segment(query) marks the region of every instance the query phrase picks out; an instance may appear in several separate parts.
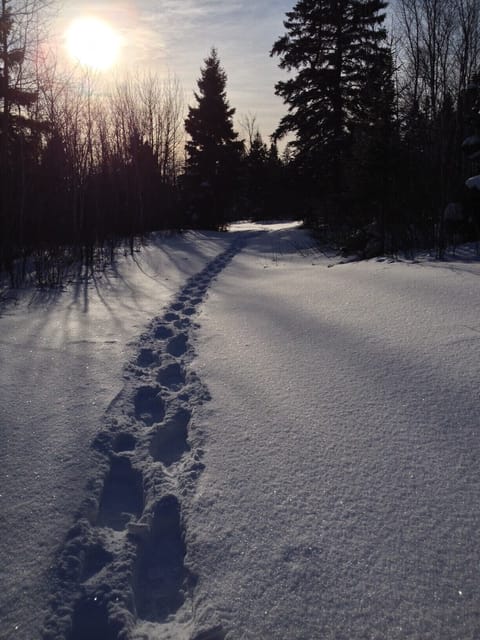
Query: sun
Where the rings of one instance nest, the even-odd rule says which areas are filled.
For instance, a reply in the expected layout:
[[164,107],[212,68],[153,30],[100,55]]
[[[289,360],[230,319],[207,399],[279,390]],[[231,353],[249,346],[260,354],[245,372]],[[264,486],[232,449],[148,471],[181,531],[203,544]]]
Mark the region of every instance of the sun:
[[107,70],[115,63],[118,57],[120,48],[120,37],[110,25],[106,22],[97,18],[91,17],[84,17],[74,20],[70,25],[66,34],[66,41],[67,49],[71,57],[78,61],[81,64],[96,70]]

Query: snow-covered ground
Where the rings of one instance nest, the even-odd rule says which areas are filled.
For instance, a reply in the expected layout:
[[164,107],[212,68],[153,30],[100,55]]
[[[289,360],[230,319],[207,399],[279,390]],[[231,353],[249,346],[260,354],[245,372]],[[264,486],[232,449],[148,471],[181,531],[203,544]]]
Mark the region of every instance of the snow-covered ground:
[[52,578],[46,574],[53,562],[53,554],[63,541],[84,493],[86,478],[92,465],[91,443],[101,427],[103,414],[122,387],[125,362],[136,353],[138,338],[152,318],[161,314],[187,278],[199,271],[229,244],[229,239],[223,234],[188,233],[179,237],[155,239],[133,258],[119,259],[117,269],[96,277],[94,281],[70,286],[63,291],[16,291],[17,302],[0,308],[0,441],[0,638],[37,639],[44,621]]
[[56,298],[23,298],[0,316],[2,474],[0,550],[0,638],[42,638],[76,640],[185,638],[198,640],[241,639],[472,639],[480,637],[479,590],[480,585],[478,392],[480,329],[479,262],[463,252],[449,262],[403,262],[373,261],[343,264],[315,249],[306,233],[291,225],[242,225],[225,234],[192,234],[152,245],[138,256],[138,264],[121,260],[118,270],[80,290],[68,289]]

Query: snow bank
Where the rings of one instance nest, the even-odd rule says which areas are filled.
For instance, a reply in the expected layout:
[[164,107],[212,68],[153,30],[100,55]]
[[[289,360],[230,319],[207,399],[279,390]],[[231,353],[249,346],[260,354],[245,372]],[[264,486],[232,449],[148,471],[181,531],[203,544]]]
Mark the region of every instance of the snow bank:
[[480,190],[480,175],[476,175],[478,176],[473,176],[467,179],[465,183],[466,187],[470,189],[475,189]]

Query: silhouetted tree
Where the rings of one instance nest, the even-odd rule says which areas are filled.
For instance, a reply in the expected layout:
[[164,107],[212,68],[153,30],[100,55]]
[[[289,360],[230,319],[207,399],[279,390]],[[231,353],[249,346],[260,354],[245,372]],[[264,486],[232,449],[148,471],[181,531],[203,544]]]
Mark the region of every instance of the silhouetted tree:
[[55,243],[61,237],[66,245],[70,246],[85,264],[91,265],[98,247],[107,247],[111,256],[115,244],[124,239],[133,251],[136,237],[154,229],[177,228],[181,225],[177,213],[176,178],[180,161],[180,144],[183,122],[178,84],[171,78],[162,83],[154,75],[137,78],[124,77],[123,81],[112,86],[108,100],[95,96],[95,87],[88,73],[79,77],[72,84],[50,74],[46,70],[42,85],[42,101],[50,123],[50,130],[41,156],[42,194],[40,201],[46,203],[44,229],[57,229],[47,236]]
[[[480,186],[478,182],[478,175],[480,171],[480,71],[473,75],[468,86],[462,95],[464,110],[464,130],[467,136],[463,141],[462,146],[467,165],[468,180],[462,190],[461,199],[463,210],[463,231],[470,237],[480,238]],[[472,177],[474,182],[472,186]]]
[[401,197],[409,227],[414,231],[416,244],[432,244],[434,238],[442,239],[443,214],[447,203],[458,200],[464,178],[468,169],[466,161],[460,152],[461,142],[467,134],[464,122],[464,99],[469,80],[480,61],[480,7],[477,0],[396,0],[396,27],[398,34],[398,67],[399,107],[403,160],[399,169],[404,187]]
[[265,217],[266,213],[269,182],[269,156],[268,149],[262,138],[258,127],[254,132],[250,131],[248,149],[246,150],[243,162],[243,171],[245,206],[251,217],[261,218]]
[[25,76],[23,67],[25,59],[26,43],[22,25],[38,8],[35,2],[16,3],[13,10],[10,0],[0,0],[0,97],[1,101],[0,122],[0,265],[9,268],[12,260],[27,240],[25,234],[29,227],[26,218],[29,205],[34,205],[29,200],[27,187],[31,182],[31,173],[36,161],[40,143],[39,134],[43,124],[31,116],[31,108],[37,99],[37,92],[32,89]]
[[238,134],[234,131],[232,118],[236,110],[229,106],[226,96],[226,86],[227,76],[220,63],[216,49],[212,48],[209,57],[205,59],[198,85],[199,92],[195,94],[197,105],[189,108],[184,127],[189,138],[186,144],[186,159],[185,186],[196,225],[208,228],[220,228],[225,224],[227,212],[232,203],[238,175],[239,165],[243,143],[237,140]]
[[397,117],[395,111],[396,101],[392,55],[388,48],[382,47],[373,58],[371,71],[365,80],[359,95],[362,108],[358,112],[352,129],[351,156],[345,171],[347,177],[345,190],[350,194],[350,210],[353,215],[352,226],[357,229],[370,228],[370,246],[369,253],[382,252],[386,249],[392,249],[396,242],[396,228],[398,224],[398,214],[397,201],[399,193],[398,170],[400,143]]
[[291,132],[296,138],[291,144],[297,156],[297,163],[316,186],[337,194],[344,189],[344,169],[351,140],[352,130],[364,108],[365,82],[373,71],[387,33],[382,26],[385,16],[382,11],[388,3],[379,0],[299,0],[283,22],[287,32],[275,42],[270,54],[280,57],[280,67],[296,74],[287,80],[278,82],[275,89],[289,107],[289,113],[283,117],[275,133],[278,139]]

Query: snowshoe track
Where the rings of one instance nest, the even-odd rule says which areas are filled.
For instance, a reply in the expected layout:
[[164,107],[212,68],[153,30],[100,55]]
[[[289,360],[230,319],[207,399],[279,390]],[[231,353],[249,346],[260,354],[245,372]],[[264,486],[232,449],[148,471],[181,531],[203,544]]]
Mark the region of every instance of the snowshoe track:
[[44,640],[116,640],[176,637],[206,640],[224,638],[222,628],[194,632],[194,617],[192,595],[196,579],[188,567],[188,534],[184,517],[184,507],[194,495],[198,478],[204,467],[202,461],[202,435],[192,424],[195,407],[209,400],[209,392],[189,366],[195,354],[192,345],[193,333],[198,327],[194,319],[212,281],[242,248],[235,240],[229,248],[214,259],[199,273],[188,280],[161,317],[154,319],[139,340],[137,352],[125,369],[123,389],[106,412],[104,427],[92,444],[97,463],[95,473],[87,483],[86,496],[78,512],[77,521],[68,533],[52,573],[54,587],[43,633]]

